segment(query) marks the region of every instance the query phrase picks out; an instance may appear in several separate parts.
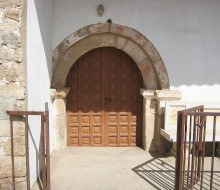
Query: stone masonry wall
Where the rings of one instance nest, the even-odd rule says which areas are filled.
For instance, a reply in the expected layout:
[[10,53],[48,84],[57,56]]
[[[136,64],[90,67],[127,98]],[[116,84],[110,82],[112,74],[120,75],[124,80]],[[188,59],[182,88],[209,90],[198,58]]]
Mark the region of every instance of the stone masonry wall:
[[[11,150],[10,123],[6,111],[7,109],[18,110],[26,110],[25,83],[25,64],[26,60],[25,51],[25,42],[26,36],[25,32],[26,28],[26,0],[0,0],[0,189],[8,190],[12,189],[11,156]],[[14,129],[15,163],[16,189],[26,189],[25,183],[26,185],[25,152],[25,126],[22,118],[16,118],[14,122]]]

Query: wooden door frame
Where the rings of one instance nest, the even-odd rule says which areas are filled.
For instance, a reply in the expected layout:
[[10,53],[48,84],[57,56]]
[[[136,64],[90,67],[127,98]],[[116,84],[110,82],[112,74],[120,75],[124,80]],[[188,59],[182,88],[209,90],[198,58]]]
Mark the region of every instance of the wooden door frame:
[[66,147],[66,142],[67,138],[66,131],[66,110],[65,99],[70,89],[66,85],[66,78],[71,67],[82,55],[93,49],[100,47],[114,47],[123,51],[131,57],[137,65],[141,72],[143,79],[144,88],[140,90],[144,98],[143,103],[143,134],[142,143],[145,150],[151,151],[155,150],[162,151],[161,144],[160,130],[163,126],[163,120],[164,114],[163,107],[165,101],[176,100],[180,99],[180,91],[172,91],[168,89],[170,88],[167,70],[158,52],[151,42],[147,38],[137,31],[129,27],[115,24],[103,23],[105,24],[96,24],[84,27],[65,38],[53,51],[53,62],[51,86],[51,99],[54,100],[53,105],[55,112],[53,119],[55,134],[54,142],[55,146],[55,150]]

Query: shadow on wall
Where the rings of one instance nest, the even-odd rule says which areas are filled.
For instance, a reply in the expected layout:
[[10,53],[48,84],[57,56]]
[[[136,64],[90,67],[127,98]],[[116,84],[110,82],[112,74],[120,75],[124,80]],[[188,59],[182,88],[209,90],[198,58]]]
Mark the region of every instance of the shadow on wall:
[[36,9],[37,17],[38,19],[40,32],[44,49],[44,53],[46,57],[47,66],[48,70],[48,76],[51,78],[52,57],[52,46],[53,20],[53,0],[46,0],[48,1],[42,0],[34,0],[35,5]]
[[40,154],[42,150],[41,149],[41,144],[39,144],[38,148],[37,146],[31,130],[29,126],[29,133],[31,138],[30,139],[32,142],[34,147],[36,160],[36,170],[37,182],[40,190],[43,190],[42,185],[41,174],[40,170],[41,172],[41,167],[40,167],[42,163],[41,164],[41,159],[39,159],[43,156]]
[[[205,62],[204,60],[202,61],[194,61],[188,60],[187,62],[189,63],[183,65],[180,61],[179,63],[175,65],[171,65],[171,63],[167,63],[165,62],[168,72],[170,81],[170,85],[177,87],[184,85],[189,86],[193,85],[198,86],[202,86],[206,85],[207,86],[220,85],[220,76],[218,72],[218,71],[220,67],[213,59],[213,62],[211,61],[212,57],[210,57],[210,59]],[[201,56],[199,54],[197,55],[193,55],[195,56],[194,58]],[[171,56],[174,53],[170,52]]]

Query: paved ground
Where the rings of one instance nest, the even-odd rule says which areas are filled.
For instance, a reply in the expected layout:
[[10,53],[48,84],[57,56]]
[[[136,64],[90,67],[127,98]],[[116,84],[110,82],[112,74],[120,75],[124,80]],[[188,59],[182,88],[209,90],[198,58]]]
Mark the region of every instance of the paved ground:
[[[173,189],[174,177],[174,165],[175,159],[172,157],[162,157],[158,155],[152,155],[145,151],[137,147],[115,148],[108,147],[108,148],[103,147],[97,148],[89,148],[83,147],[81,148],[68,148],[64,151],[54,152],[51,158],[51,180],[52,190],[122,190],[126,189],[127,190],[164,189]],[[154,175],[156,170],[160,170],[161,174]],[[35,183],[34,190],[38,189]],[[161,173],[161,169],[165,171]],[[163,180],[167,181],[165,184]],[[162,184],[158,183],[162,181]]]
[[[155,190],[153,189],[162,190],[174,190],[175,166],[175,157],[168,155],[151,154],[137,147],[115,148],[108,147],[92,148],[81,147],[79,148],[68,148],[64,151],[58,151],[53,153],[51,159],[51,190],[126,190]],[[215,164],[213,178],[213,190],[220,190],[220,157],[215,158]],[[210,175],[211,157],[205,157],[204,171],[203,189],[209,189],[210,181]],[[37,182],[31,190],[39,190]],[[193,189],[200,189],[197,184]]]

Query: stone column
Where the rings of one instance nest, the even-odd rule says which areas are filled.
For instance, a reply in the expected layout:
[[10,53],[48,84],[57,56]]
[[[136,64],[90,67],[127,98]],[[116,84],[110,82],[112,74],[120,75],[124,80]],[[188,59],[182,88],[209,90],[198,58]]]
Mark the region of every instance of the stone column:
[[180,100],[181,98],[181,96],[180,91],[176,90],[169,90],[165,89],[167,90],[156,90],[155,93],[155,97],[157,100],[157,119],[157,125],[155,130],[156,132],[156,140],[157,148],[158,152],[163,153],[165,152],[166,146],[166,140],[165,142],[160,134],[160,129],[163,128],[164,128],[165,108],[165,105],[166,101],[171,101]]
[[155,97],[154,90],[151,90],[141,89],[141,94],[144,98],[143,99],[143,133],[142,142],[144,150],[149,151],[156,151],[156,143],[154,142],[155,140],[155,130],[156,106],[156,101]]
[[53,140],[54,146],[54,150],[58,150],[63,149],[66,147],[67,143],[66,118],[66,108],[65,99],[68,94],[70,90],[70,88],[64,88],[62,89],[51,89],[51,99],[54,100],[53,103],[53,111],[54,109],[53,115],[54,121],[53,119],[54,132],[54,136],[53,134],[54,139]]

